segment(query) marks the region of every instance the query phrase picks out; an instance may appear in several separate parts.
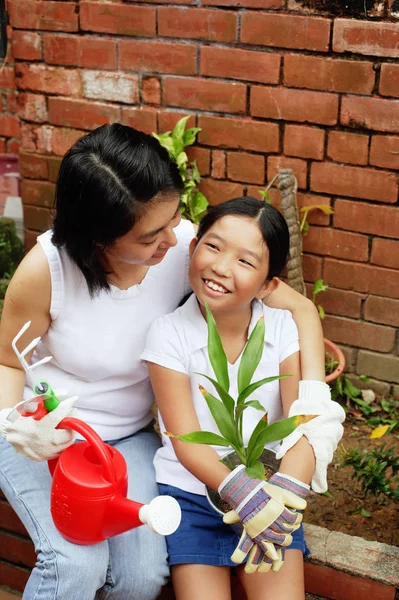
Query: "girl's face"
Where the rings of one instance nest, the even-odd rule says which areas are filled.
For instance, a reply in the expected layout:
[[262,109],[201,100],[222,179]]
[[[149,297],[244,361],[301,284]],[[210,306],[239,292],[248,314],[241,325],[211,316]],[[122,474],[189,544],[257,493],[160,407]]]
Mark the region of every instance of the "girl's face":
[[230,215],[221,218],[207,231],[199,241],[195,238],[191,243],[190,249],[191,257],[189,272],[190,283],[196,296],[202,304],[207,303],[212,311],[222,309],[247,309],[255,297],[261,299],[266,296],[273,282],[266,282],[269,268],[269,250],[264,242],[257,223],[249,218]]
[[180,223],[181,217],[179,207],[179,194],[174,192],[163,193],[162,199],[153,201],[139,220],[128,233],[118,239],[110,246],[106,248],[104,252],[110,264],[123,263],[146,266],[152,266],[161,262],[169,249],[178,243],[173,229]]

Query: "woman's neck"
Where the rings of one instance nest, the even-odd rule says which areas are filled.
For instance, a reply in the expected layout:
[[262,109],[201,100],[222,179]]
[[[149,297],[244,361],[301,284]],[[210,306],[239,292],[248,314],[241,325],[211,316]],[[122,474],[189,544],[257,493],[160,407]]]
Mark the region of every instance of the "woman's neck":
[[133,286],[141,283],[146,275],[147,272],[150,267],[143,265],[138,265],[120,262],[108,261],[104,264],[107,271],[107,279],[110,284],[122,290],[126,290]]

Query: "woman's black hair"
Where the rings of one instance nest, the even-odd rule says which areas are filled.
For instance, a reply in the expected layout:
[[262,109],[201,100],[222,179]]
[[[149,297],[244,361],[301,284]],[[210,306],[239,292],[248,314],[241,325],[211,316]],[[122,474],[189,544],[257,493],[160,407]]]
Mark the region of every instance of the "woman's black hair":
[[161,192],[174,191],[180,192],[184,186],[177,166],[155,138],[130,127],[115,123],[99,127],[76,142],[64,156],[61,164],[56,188],[55,211],[52,240],[56,247],[63,247],[82,272],[86,280],[91,297],[102,290],[110,290],[106,270],[101,259],[101,250],[110,245],[116,240],[130,231],[154,197]]
[[263,240],[267,247],[269,252],[269,270],[267,280],[280,275],[287,261],[289,250],[289,232],[287,224],[284,218],[278,210],[270,204],[252,197],[248,196],[235,198],[211,208],[200,222],[196,236],[198,240],[219,220],[226,216],[236,216],[254,219],[258,224]]

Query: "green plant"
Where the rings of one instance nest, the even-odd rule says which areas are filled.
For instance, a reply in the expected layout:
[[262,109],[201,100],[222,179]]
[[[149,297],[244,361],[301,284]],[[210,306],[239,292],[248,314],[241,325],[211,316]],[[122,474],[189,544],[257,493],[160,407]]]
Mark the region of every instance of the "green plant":
[[358,447],[348,450],[344,450],[339,467],[351,466],[354,471],[351,478],[356,480],[360,483],[365,498],[369,493],[378,498],[380,503],[399,500],[399,458],[395,453],[394,448],[386,448],[385,444],[379,448],[374,448],[371,452],[363,451]]
[[19,238],[16,233],[15,221],[13,219],[5,217],[0,217],[0,279],[6,279],[6,274],[14,273],[15,270],[22,258],[24,253],[24,249],[22,241]]
[[380,401],[380,407],[374,412],[380,412],[381,414],[372,416],[367,422],[367,425],[375,426],[382,425],[388,426],[387,431],[388,433],[394,431],[399,425],[399,401],[394,399],[390,399],[382,398]]
[[309,205],[301,208],[300,211],[303,215],[300,225],[300,230],[303,235],[307,235],[309,228],[309,224],[307,218],[310,212],[314,210],[321,210],[324,214],[328,215],[333,214],[333,210],[330,206],[326,205]]
[[[238,397],[235,401],[229,393],[230,384],[229,379],[227,358],[212,313],[206,305],[206,310],[208,333],[208,355],[217,380],[204,375],[214,386],[219,396],[220,400],[207,391],[201,384],[199,388],[217,425],[221,435],[212,432],[198,431],[178,436],[168,433],[168,435],[188,443],[215,445],[233,448],[250,477],[264,479],[265,475],[264,465],[258,460],[262,453],[266,444],[280,440],[287,436],[299,425],[313,419],[314,415],[296,416],[282,420],[269,425],[264,407],[256,400],[247,400],[251,394],[266,383],[289,376],[283,375],[270,377],[251,383],[252,378],[261,359],[264,344],[265,326],[263,317],[258,321],[249,338],[242,355],[237,375],[238,391]],[[254,429],[246,447],[243,438],[243,413],[248,407],[252,407],[262,412],[262,416]]]
[[319,279],[314,282],[312,292],[312,300],[315,305],[316,306],[319,313],[320,318],[324,320],[325,314],[324,310],[321,304],[317,304],[317,302],[316,298],[318,293],[324,291],[328,289],[328,285],[324,283],[323,279]]
[[[353,405],[365,416],[369,416],[380,409],[379,408],[364,400],[363,401],[361,390],[356,387],[348,378],[342,375],[336,379],[332,388],[331,395],[332,399],[336,400],[340,397],[345,400],[347,409],[351,409]],[[362,375],[358,377],[363,381],[367,383],[368,378]]]
[[207,208],[208,202],[206,198],[198,189],[201,177],[195,160],[189,163],[185,148],[191,145],[195,142],[197,133],[202,129],[195,127],[186,129],[186,125],[190,116],[186,116],[179,120],[172,131],[168,131],[161,134],[152,134],[168,152],[178,165],[180,174],[184,183],[184,188],[181,198],[181,213],[183,217],[197,224],[201,219]]

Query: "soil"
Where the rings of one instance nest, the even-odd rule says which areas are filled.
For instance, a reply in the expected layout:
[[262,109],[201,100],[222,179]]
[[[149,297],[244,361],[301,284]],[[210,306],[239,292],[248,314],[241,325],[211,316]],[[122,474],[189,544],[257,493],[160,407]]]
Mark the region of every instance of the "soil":
[[[353,469],[350,465],[339,469],[339,457],[342,446],[348,449],[358,446],[363,450],[371,451],[376,447],[381,447],[384,443],[387,448],[395,448],[396,457],[399,455],[399,434],[397,430],[379,439],[370,439],[371,428],[355,418],[348,415],[345,425],[345,431],[341,444],[335,454],[333,463],[329,467],[328,474],[329,492],[333,497],[324,496],[312,492],[308,499],[308,506],[304,514],[304,522],[324,527],[332,531],[337,531],[371,540],[399,546],[399,504],[392,501],[388,504],[380,504],[378,499],[369,494],[365,498],[359,482],[352,479]],[[349,514],[362,507],[372,516],[368,518],[359,514]]]

